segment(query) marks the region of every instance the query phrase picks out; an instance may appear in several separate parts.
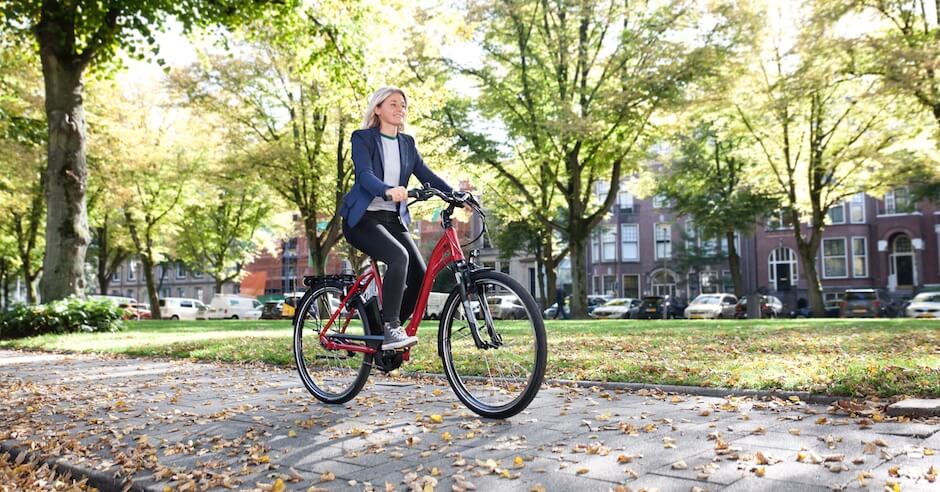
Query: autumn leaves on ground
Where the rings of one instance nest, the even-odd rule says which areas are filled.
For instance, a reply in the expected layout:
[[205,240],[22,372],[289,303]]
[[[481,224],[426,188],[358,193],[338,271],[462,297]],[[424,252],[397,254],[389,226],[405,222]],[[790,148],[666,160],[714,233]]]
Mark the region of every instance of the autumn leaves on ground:
[[[940,343],[940,323],[924,320],[893,319],[889,320],[842,320],[696,321],[547,321],[550,351],[547,378],[671,384],[735,388],[796,390],[837,395],[864,396],[940,396]],[[292,365],[290,322],[284,321],[201,321],[193,322],[136,322],[122,333],[51,335],[0,342],[0,347],[62,351],[93,352],[224,361],[259,361],[279,365]],[[403,371],[441,373],[441,366],[436,352],[436,322],[425,322],[419,334],[421,341]]]

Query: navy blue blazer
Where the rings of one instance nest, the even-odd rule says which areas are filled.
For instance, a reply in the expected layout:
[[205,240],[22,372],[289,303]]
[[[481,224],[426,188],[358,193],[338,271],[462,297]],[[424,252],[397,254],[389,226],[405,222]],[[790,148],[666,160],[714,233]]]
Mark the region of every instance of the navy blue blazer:
[[[362,218],[373,199],[377,197],[384,197],[387,190],[393,187],[384,183],[384,151],[381,142],[382,137],[378,127],[353,131],[351,140],[355,179],[352,189],[344,196],[339,213],[349,227],[354,227]],[[430,183],[432,187],[448,192],[452,191],[451,187],[426,166],[417,150],[413,137],[402,133],[397,134],[401,167],[399,186],[407,186],[410,177],[414,175],[419,179],[421,184]],[[407,206],[398,206],[399,214],[406,228],[410,223],[410,215]]]

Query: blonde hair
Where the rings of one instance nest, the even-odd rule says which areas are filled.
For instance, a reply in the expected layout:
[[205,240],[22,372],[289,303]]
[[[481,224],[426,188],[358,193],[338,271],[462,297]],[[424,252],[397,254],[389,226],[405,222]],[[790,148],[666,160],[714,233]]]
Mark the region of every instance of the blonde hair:
[[[405,107],[407,108],[408,102],[408,98],[402,89],[392,86],[387,86],[379,89],[373,94],[364,115],[362,126],[363,129],[379,127],[381,123],[379,117],[375,113],[375,109],[383,103],[390,96],[396,93],[401,95],[405,101]],[[404,131],[404,121],[399,127],[399,131]]]

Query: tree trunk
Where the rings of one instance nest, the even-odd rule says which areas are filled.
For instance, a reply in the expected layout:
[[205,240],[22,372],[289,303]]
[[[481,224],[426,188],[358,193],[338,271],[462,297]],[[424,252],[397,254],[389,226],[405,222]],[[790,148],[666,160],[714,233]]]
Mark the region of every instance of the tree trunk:
[[[319,243],[316,231],[316,221],[314,220],[312,224],[305,223],[304,233],[307,241],[309,254],[312,265],[314,275],[325,275],[328,252],[324,250]],[[303,272],[295,272],[295,274],[303,274]]]
[[140,256],[143,266],[145,283],[147,288],[149,301],[151,308],[151,315],[153,320],[158,320],[162,319],[160,311],[158,292],[155,285],[153,270],[153,260],[151,254],[141,254]]
[[213,277],[215,285],[215,293],[221,294],[224,292],[222,291],[225,280],[226,279],[222,278]]
[[10,306],[10,293],[9,289],[10,277],[10,273],[8,270],[8,263],[5,258],[2,261],[3,266],[3,270],[2,277],[0,277],[0,281],[2,281],[2,286],[3,308],[7,310]]
[[811,248],[804,248],[799,248],[801,260],[802,261],[808,289],[809,303],[815,316],[822,316],[825,314],[824,305],[822,298],[822,289],[820,284],[815,262],[815,252],[807,251]]
[[86,136],[83,104],[82,65],[76,60],[59,57],[57,53],[61,48],[60,35],[55,32],[60,26],[48,25],[37,31],[45,86],[45,105],[48,127],[48,160],[45,175],[45,191],[47,203],[46,244],[41,285],[42,298],[46,302],[74,295],[84,296],[84,261],[89,238],[85,198],[88,174],[85,153]]
[[740,257],[734,242],[734,230],[726,231],[726,239],[728,246],[728,259],[729,267],[732,277],[733,284],[736,297],[741,298],[745,293]]
[[586,261],[584,247],[584,241],[578,241],[574,239],[573,235],[568,235],[571,237],[570,248],[572,276],[572,287],[570,309],[571,319],[587,319],[587,282]]

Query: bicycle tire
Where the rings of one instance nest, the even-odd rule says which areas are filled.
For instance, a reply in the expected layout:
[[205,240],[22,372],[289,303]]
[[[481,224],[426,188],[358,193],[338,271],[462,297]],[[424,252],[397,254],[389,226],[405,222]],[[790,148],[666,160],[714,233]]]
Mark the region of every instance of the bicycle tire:
[[[529,344],[525,341],[516,342],[516,336],[503,336],[504,345],[494,349],[479,349],[472,345],[468,334],[469,328],[464,326],[459,315],[462,310],[462,299],[458,288],[452,291],[443,308],[438,336],[438,350],[447,380],[460,401],[472,411],[486,418],[503,419],[516,415],[527,407],[536,396],[542,384],[547,363],[547,338],[541,313],[534,299],[521,285],[505,273],[486,270],[471,272],[471,280],[480,292],[485,292],[488,285],[498,286],[516,296],[525,308],[529,323],[528,327],[517,321],[494,323],[497,332],[516,335],[516,331],[524,335],[531,328],[533,357],[529,373],[523,382],[520,377],[506,375],[497,367],[500,377],[494,377],[493,368],[496,364],[489,361],[488,353],[500,352],[512,356],[515,348],[525,349]],[[506,403],[494,404],[483,401],[475,388],[479,386],[492,388],[502,384],[508,388],[520,383],[526,384],[518,395]],[[466,366],[457,363],[454,352],[454,345],[462,341],[462,346],[456,350],[466,352]],[[484,320],[479,326],[480,336],[489,340]],[[480,371],[473,364],[484,364],[487,375],[472,374]],[[487,385],[475,384],[478,379],[487,380]],[[515,330],[512,324],[522,325],[522,330]],[[466,331],[458,337],[455,332]],[[486,294],[480,304],[482,310]],[[514,364],[526,371],[522,364]],[[505,389],[494,393],[505,394]]]
[[[334,282],[317,285],[306,292],[300,301],[293,320],[294,330],[293,350],[295,362],[302,382],[308,391],[320,401],[330,404],[342,404],[354,398],[365,385],[371,370],[373,355],[364,353],[341,350],[328,350],[319,342],[319,333],[323,320],[319,310],[315,308],[319,299],[321,307],[330,306],[326,311],[326,321],[335,311],[327,295],[336,295],[341,301],[344,286],[340,283]],[[310,354],[320,353],[313,357],[314,361],[336,360],[336,367],[309,367]],[[368,330],[364,307],[356,305],[362,332],[353,334],[365,334]],[[360,356],[359,368],[354,368],[355,364],[348,364],[344,372],[338,362]],[[334,326],[342,325],[342,315],[334,321]],[[334,382],[331,386],[327,381]],[[305,339],[307,352],[305,353]]]

